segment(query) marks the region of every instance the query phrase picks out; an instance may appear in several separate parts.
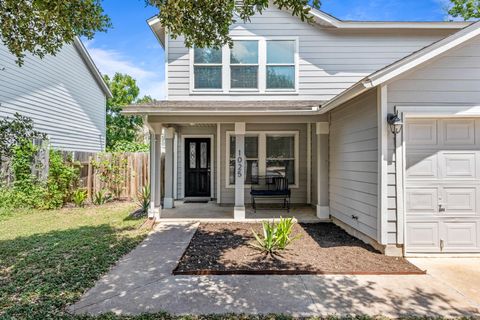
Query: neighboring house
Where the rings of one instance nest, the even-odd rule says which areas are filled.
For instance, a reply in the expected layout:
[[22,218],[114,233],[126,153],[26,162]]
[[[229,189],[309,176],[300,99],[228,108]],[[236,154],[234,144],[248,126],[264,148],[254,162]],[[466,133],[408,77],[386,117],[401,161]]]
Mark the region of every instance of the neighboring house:
[[0,44],[0,117],[10,117],[17,112],[33,119],[36,129],[47,134],[50,143],[53,148],[68,151],[75,151],[96,152],[104,150],[106,137],[106,100],[111,94],[101,75],[80,40],[76,39],[73,44],[64,46],[56,56],[46,56],[42,59],[28,54],[25,58],[24,64],[20,67],[16,64],[16,57],[9,52],[5,45]]
[[[320,11],[313,10],[316,23],[310,26],[287,12],[271,7],[248,23],[236,23],[231,29],[234,45],[232,50],[187,49],[181,39],[171,39],[155,17],[148,22],[166,51],[167,99],[156,104],[126,107],[125,113],[145,115],[152,134],[152,202],[151,216],[161,217],[158,140],[164,127],[166,146],[164,207],[171,208],[175,199],[194,196],[207,196],[217,200],[218,205],[232,205],[232,218],[245,218],[245,205],[251,202],[248,183],[252,175],[282,174],[287,176],[291,185],[293,203],[315,205],[318,217],[331,219],[346,230],[390,255],[429,253],[479,253],[480,246],[480,25],[461,22],[360,22],[340,21]],[[396,113],[404,124],[390,127],[386,120]],[[396,135],[391,132],[394,128],[401,129]]]

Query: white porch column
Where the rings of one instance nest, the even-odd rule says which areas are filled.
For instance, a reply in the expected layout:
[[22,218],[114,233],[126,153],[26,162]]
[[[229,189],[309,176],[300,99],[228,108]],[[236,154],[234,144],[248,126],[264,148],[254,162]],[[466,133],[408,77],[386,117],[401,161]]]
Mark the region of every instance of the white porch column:
[[245,143],[246,123],[235,123],[235,154],[236,158],[235,165],[235,201],[234,216],[234,220],[241,220],[245,219],[245,207],[244,190],[245,168],[246,161],[245,160]]
[[174,208],[174,144],[175,128],[171,127],[165,129],[165,175],[164,179],[165,183],[164,209]]
[[317,144],[316,148],[317,156],[317,164],[316,162],[317,170],[317,200],[316,211],[318,219],[325,219],[325,220],[330,218],[329,206],[328,201],[328,195],[326,198],[325,196],[329,191],[324,189],[328,187],[328,182],[326,184],[325,181],[328,181],[328,158],[328,152],[323,152],[324,148],[328,147],[329,123],[327,122],[317,122],[316,124]]
[[159,219],[161,215],[161,148],[162,124],[156,123],[154,124],[149,124],[150,133],[150,190],[151,194],[150,197],[150,207],[148,213],[149,218]]

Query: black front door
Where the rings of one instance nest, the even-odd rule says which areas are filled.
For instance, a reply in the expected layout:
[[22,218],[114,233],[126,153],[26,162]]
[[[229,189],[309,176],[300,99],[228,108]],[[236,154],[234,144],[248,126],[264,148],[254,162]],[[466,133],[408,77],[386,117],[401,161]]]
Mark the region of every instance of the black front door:
[[185,197],[210,197],[210,173],[211,169],[210,160],[210,139],[206,138],[187,138],[185,141]]

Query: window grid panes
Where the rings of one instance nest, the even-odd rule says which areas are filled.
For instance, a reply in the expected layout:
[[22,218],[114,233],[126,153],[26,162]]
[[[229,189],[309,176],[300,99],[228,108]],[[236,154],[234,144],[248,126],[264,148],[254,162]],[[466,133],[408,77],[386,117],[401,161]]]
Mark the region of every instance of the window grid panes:
[[[258,176],[259,165],[259,141],[258,136],[245,136],[245,156],[246,162],[245,179],[245,183],[250,184],[252,181],[252,176]],[[230,136],[230,137],[229,174],[229,182],[231,185],[235,184],[235,165],[236,157],[235,159],[236,140],[234,135]]]
[[222,89],[222,49],[204,48],[194,48],[194,89]]
[[232,89],[258,89],[258,75],[259,63],[258,40],[243,40],[241,41],[234,41],[234,45],[230,52],[230,78],[231,83],[230,85]]
[[266,88],[275,90],[288,89],[295,89],[295,62],[296,42],[292,40],[267,40],[267,55],[266,78]]
[[289,184],[295,184],[295,136],[281,136],[273,135],[271,136],[267,135],[266,144],[266,174],[270,176],[280,176],[287,177]]

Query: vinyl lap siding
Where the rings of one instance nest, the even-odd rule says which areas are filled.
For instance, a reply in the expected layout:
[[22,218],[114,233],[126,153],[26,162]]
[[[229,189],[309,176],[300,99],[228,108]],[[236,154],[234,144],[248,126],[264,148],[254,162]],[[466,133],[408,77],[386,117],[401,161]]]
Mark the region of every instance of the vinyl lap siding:
[[4,68],[0,73],[0,117],[11,116],[17,112],[33,119],[37,130],[44,132],[48,135],[52,148],[74,151],[103,151],[105,142],[105,96],[77,50],[73,45],[67,45],[55,56],[47,56],[42,60],[27,55],[24,66],[18,67],[15,63],[15,59],[4,46],[0,44],[0,69]]
[[[377,200],[378,188],[378,136],[376,90],[372,90],[354,99],[331,113],[330,144],[330,207],[331,215],[336,218],[373,239],[377,239],[377,211],[378,205]],[[352,219],[352,215],[358,216],[358,220]]]
[[261,95],[255,94],[244,95],[226,94],[208,95],[202,94],[190,95],[190,62],[189,51],[184,45],[182,38],[168,40],[168,100],[182,100],[189,99],[206,100],[214,98],[218,100],[296,100],[301,99],[328,100],[347,88],[365,76],[447,35],[452,31],[440,30],[401,30],[376,30],[372,31],[364,30],[339,30],[323,28],[305,23],[285,12],[271,7],[261,15],[253,16],[251,23],[246,24],[240,23],[232,26],[231,36],[293,36],[299,38],[299,71],[300,75],[299,84],[299,94],[265,94]]
[[[388,100],[389,112],[393,112],[395,106],[421,105],[438,107],[480,105],[480,37],[478,36],[460,48],[451,50],[417,70],[409,73],[398,78],[388,86]],[[403,237],[396,232],[400,229],[397,223],[398,215],[396,193],[397,193],[393,135],[390,135],[388,143],[389,150],[388,165],[388,177],[389,229],[388,243],[403,243]]]

